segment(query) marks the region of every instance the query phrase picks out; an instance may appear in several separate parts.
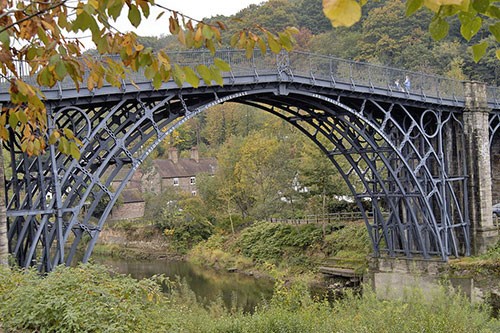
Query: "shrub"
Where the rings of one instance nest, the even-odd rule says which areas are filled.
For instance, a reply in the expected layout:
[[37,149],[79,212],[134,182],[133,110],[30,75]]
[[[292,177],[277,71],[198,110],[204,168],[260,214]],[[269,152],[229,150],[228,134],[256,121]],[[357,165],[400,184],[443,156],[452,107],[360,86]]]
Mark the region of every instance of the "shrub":
[[156,329],[153,325],[160,313],[155,310],[158,302],[163,299],[157,284],[150,280],[137,281],[129,277],[119,275],[111,276],[105,267],[94,265],[82,265],[76,268],[57,267],[53,272],[44,277],[39,276],[35,271],[14,271],[6,275],[2,273],[0,285],[5,286],[0,291],[0,312],[3,327],[6,331],[69,332],[126,332],[149,331]]
[[380,300],[366,287],[363,296],[349,294],[331,306],[325,301],[313,301],[302,282],[297,284],[282,280],[277,283],[274,296],[270,303],[257,308],[253,314],[224,310],[219,302],[205,308],[198,303],[192,293],[184,286],[174,290],[170,297],[160,293],[158,285],[151,279],[137,281],[125,276],[110,274],[105,267],[92,265],[81,265],[75,268],[60,267],[43,278],[34,271],[8,270],[0,266],[0,327],[8,332],[223,332],[244,333],[363,332],[372,333],[385,332],[403,333],[424,332],[470,332],[500,332],[500,321],[489,317],[488,308],[473,305],[460,294],[450,294],[444,288],[427,297],[417,290],[409,290],[402,300]]

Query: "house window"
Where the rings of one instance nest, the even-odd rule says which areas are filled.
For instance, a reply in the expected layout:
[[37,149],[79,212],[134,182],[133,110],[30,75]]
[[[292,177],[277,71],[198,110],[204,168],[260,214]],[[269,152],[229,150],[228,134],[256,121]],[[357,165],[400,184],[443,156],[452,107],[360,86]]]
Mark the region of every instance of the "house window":
[[196,194],[196,191],[193,191],[191,192],[192,196],[196,196],[197,192]]
[[173,178],[173,186],[179,186],[179,179],[177,178]]
[[196,181],[195,177],[191,177],[190,180],[190,184],[193,185],[197,182]]

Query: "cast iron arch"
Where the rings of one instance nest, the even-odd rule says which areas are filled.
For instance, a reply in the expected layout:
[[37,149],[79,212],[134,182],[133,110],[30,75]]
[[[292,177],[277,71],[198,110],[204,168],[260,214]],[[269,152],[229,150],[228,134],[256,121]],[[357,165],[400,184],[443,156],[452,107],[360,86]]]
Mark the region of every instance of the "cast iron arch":
[[[231,101],[255,106],[280,117],[298,128],[325,152],[345,180],[364,216],[366,225],[372,241],[375,255],[439,257],[443,260],[470,251],[466,196],[458,197],[455,190],[459,188],[465,191],[465,166],[456,169],[458,173],[450,176],[443,150],[443,138],[452,135],[448,125],[461,127],[461,121],[454,111],[422,108],[409,109],[400,104],[353,97],[328,96],[307,88],[279,83],[274,86],[256,87],[250,90],[220,95],[207,90],[183,95],[182,90],[162,96],[138,95],[134,98],[125,98],[118,102],[90,104],[85,109],[72,105],[61,107],[49,104],[49,129],[69,127],[83,142],[81,158],[77,161],[56,152],[52,145],[49,155],[34,159],[23,156],[15,145],[11,146],[12,169],[24,175],[24,180],[14,176],[7,187],[10,192],[9,209],[28,207],[39,207],[39,214],[13,216],[8,235],[13,253],[21,266],[29,266],[38,261],[40,270],[50,271],[55,265],[62,263],[69,265],[75,257],[78,246],[83,241],[86,246],[82,261],[87,261],[114,203],[140,164],[166,136],[189,119],[214,105]],[[111,188],[111,184],[124,165],[131,165],[130,170],[117,189]],[[372,200],[374,220],[370,220],[362,208],[362,200]],[[463,137],[452,137],[463,144]],[[67,243],[71,244],[71,249],[64,249]]]

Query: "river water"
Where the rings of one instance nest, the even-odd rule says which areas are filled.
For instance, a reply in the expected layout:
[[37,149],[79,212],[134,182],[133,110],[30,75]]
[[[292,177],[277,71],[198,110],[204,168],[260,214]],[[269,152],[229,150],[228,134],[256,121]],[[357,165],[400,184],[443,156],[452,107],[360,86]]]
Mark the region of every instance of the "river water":
[[147,278],[158,274],[162,274],[174,281],[180,279],[193,291],[199,301],[205,304],[216,301],[219,297],[228,309],[234,308],[241,309],[245,312],[253,312],[256,306],[271,299],[273,291],[273,282],[268,279],[254,277],[235,272],[218,271],[208,268],[198,266],[185,261],[164,260],[142,261],[134,261],[117,258],[112,258],[93,256],[93,260],[97,263],[105,265],[112,268],[116,272],[128,275],[134,278],[139,279]]

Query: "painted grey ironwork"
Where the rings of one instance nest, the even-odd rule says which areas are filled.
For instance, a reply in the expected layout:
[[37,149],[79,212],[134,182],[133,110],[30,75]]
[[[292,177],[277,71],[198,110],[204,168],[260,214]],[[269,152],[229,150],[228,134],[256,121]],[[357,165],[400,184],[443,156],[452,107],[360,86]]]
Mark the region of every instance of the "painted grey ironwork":
[[[60,86],[44,89],[48,113],[49,135],[56,128],[70,128],[83,142],[79,161],[60,154],[54,145],[41,157],[29,157],[20,151],[20,136],[12,131],[9,146],[12,175],[7,181],[9,248],[21,266],[37,265],[41,271],[50,271],[57,264],[69,264],[77,258],[87,262],[114,203],[134,172],[161,141],[186,121],[214,105],[230,101],[254,106],[280,117],[299,129],[324,151],[347,183],[364,219],[373,244],[374,256],[381,255],[448,259],[448,256],[470,255],[470,227],[468,217],[467,172],[465,160],[461,153],[464,144],[463,127],[464,90],[461,82],[433,76],[342,60],[330,57],[298,52],[273,56],[263,56],[257,53],[249,59],[240,51],[219,51],[216,55],[231,64],[231,72],[224,73],[224,86],[201,84],[199,88],[167,82],[157,90],[139,73],[133,74],[119,88],[107,86],[94,91],[76,90],[71,82],[63,82]],[[206,52],[184,52],[170,55],[172,60],[184,66],[202,63],[210,65],[214,59]],[[498,130],[498,100],[495,93],[488,103],[492,110],[491,132]],[[392,82],[406,74],[412,79],[412,91],[398,91]],[[129,171],[119,186],[113,188],[112,183],[126,165]],[[8,100],[4,87],[0,83],[0,100]],[[371,212],[363,209],[366,200],[371,202]]]
[[500,137],[500,110],[496,110],[491,113],[489,118],[490,118],[489,122],[490,132],[490,141],[489,139],[490,146],[490,150],[492,146],[495,139],[495,137]]

